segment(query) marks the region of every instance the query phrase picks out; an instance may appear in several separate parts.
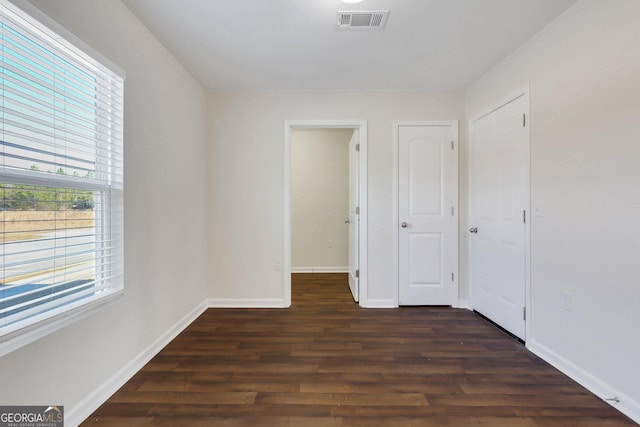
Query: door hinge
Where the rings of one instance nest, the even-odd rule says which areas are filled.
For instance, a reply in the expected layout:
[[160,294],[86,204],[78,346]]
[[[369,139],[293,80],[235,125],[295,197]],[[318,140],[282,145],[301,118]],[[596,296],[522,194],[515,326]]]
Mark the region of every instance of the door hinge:
[[523,210],[523,223],[527,224],[526,223],[526,210]]
[[527,321],[526,320],[526,307],[523,307],[523,320]]
[[454,282],[455,281],[454,278],[454,274],[452,271],[451,276],[451,281]]
[[361,208],[357,207],[355,209],[355,214],[358,215],[360,214],[360,209]]
[[451,149],[454,150],[454,142],[452,139],[451,144]]
[[359,278],[360,274],[359,268],[357,271],[356,269],[355,276],[357,278]]
[[355,149],[358,153],[360,150],[360,144],[358,144],[360,143],[356,144]]
[[455,214],[455,207],[451,207],[451,215],[454,216]]
[[523,113],[523,127],[526,127],[526,113]]

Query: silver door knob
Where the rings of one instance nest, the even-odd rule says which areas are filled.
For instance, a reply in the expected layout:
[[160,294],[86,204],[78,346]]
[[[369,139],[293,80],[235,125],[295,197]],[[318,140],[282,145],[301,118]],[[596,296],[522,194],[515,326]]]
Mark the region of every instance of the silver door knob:
[[478,231],[477,227],[473,227],[469,229],[470,233],[477,234],[478,232]]
[[406,222],[402,222],[401,225],[402,228],[407,228],[408,224]]

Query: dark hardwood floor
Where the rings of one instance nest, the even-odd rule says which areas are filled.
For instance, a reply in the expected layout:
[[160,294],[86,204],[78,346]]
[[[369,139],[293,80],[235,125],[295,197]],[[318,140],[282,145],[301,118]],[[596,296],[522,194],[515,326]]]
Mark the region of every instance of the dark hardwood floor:
[[352,301],[344,274],[298,274],[293,277],[291,309],[209,309],[173,341],[81,425],[140,426],[441,426],[533,427],[546,426],[575,427],[636,426],[631,421],[524,348],[521,344],[469,311],[446,308],[361,309]]

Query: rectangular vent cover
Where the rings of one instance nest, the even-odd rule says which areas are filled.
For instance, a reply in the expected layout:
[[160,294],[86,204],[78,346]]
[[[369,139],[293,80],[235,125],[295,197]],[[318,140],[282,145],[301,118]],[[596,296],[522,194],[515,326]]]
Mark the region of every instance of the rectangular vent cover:
[[389,12],[388,10],[379,10],[375,11],[337,11],[337,25],[339,29],[367,29],[382,28],[386,23]]

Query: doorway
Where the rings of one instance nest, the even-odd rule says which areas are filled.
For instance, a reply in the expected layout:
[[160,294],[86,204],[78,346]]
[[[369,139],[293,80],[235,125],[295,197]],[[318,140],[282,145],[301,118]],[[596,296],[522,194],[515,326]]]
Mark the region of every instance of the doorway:
[[[349,177],[348,181],[349,199],[349,212],[340,221],[347,231],[349,263],[344,272],[349,272],[349,285],[353,298],[362,306],[366,306],[367,297],[366,276],[367,208],[367,177],[366,157],[367,149],[367,125],[365,120],[327,120],[320,121],[310,120],[308,121],[285,121],[285,192],[285,216],[284,257],[283,264],[285,301],[291,306],[292,241],[292,145],[294,132],[301,130],[350,130],[353,136],[349,142]],[[323,244],[330,246],[335,243],[330,237]]]

